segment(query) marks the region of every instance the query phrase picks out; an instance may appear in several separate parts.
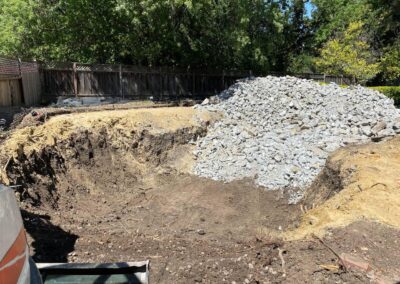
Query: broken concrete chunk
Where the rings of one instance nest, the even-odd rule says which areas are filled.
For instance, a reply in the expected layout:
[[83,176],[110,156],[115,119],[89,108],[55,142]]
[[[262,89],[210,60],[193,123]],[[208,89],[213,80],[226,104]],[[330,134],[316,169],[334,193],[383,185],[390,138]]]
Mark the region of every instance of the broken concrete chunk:
[[340,260],[347,270],[357,270],[363,272],[368,272],[372,270],[372,268],[370,264],[366,261],[352,255],[346,253],[342,253],[340,256]]
[[[197,140],[196,151],[196,162],[193,169],[195,174],[213,179],[228,181],[250,177],[256,177],[256,183],[269,189],[296,188],[308,188],[323,168],[330,153],[345,145],[362,143],[384,139],[400,132],[400,111],[394,107],[392,100],[372,90],[357,85],[350,88],[341,88],[334,84],[322,86],[316,82],[287,76],[283,77],[267,77],[242,80],[212,99],[213,103],[199,105],[200,109],[222,113],[223,117],[219,122],[209,127],[206,135]],[[302,196],[302,189],[290,195],[289,203],[297,203]],[[251,132],[244,131],[251,128]]]
[[387,125],[386,122],[382,121],[378,122],[372,129],[372,133],[376,135],[376,134],[385,129],[386,129]]

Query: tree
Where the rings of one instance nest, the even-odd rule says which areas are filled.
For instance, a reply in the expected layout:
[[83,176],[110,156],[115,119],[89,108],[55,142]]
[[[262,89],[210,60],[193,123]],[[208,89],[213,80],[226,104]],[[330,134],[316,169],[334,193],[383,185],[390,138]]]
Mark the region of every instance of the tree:
[[[163,65],[196,68],[206,68],[249,69],[263,73],[281,68],[282,58],[288,57],[282,53],[284,45],[283,27],[286,21],[279,2],[287,2],[283,0],[275,1],[253,0],[129,0],[0,0],[15,14],[0,11],[0,21],[5,22],[5,27],[13,27],[2,31],[6,35],[0,38],[0,44],[8,55],[18,54],[47,61],[75,61],[87,63],[120,63],[153,66]],[[13,20],[22,4],[30,11],[31,17],[21,17],[21,21],[17,22]],[[19,27],[12,42],[9,35],[14,27]]]
[[396,0],[368,0],[368,4],[370,5],[371,9],[369,20],[373,29],[373,33],[374,41],[376,48],[384,48],[391,45],[399,39],[400,33],[400,1]]
[[340,33],[334,38],[328,41],[322,49],[320,57],[316,61],[317,67],[323,72],[335,75],[340,75],[349,76],[359,82],[365,82],[375,76],[378,72],[379,65],[373,57],[371,52],[371,48],[363,34],[363,22],[352,22],[348,27],[344,33]]
[[32,11],[35,4],[33,1],[25,0],[0,0],[0,54],[5,55],[12,56],[16,57],[21,55],[23,50],[22,45],[23,38],[30,32],[27,28],[27,23],[33,16]]
[[400,38],[398,38],[396,42],[392,45],[385,48],[384,51],[381,61],[381,68],[384,78],[389,81],[395,81],[395,80],[400,78]]
[[367,22],[366,20],[371,13],[371,10],[367,0],[355,0],[351,1],[345,0],[311,0],[312,4],[316,7],[312,16],[312,21],[311,25],[314,35],[314,39],[313,43],[316,48],[317,49],[321,48],[323,44],[327,42],[331,37],[338,33],[345,31],[351,22],[355,22],[360,21]]

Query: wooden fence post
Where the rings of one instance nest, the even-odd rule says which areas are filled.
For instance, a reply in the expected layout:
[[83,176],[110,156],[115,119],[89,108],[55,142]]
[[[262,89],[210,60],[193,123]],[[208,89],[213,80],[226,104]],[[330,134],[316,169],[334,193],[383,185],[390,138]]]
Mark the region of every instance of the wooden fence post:
[[326,83],[326,74],[324,72],[323,76],[324,80],[324,83]]
[[76,63],[74,61],[73,66],[73,82],[74,94],[76,98],[78,95],[77,77],[76,67]]
[[22,77],[21,65],[21,61],[22,62],[20,58],[18,58],[18,65],[19,73],[19,77]]
[[22,70],[21,68],[22,62],[20,58],[18,58],[18,65],[19,75],[19,79],[18,79],[21,91],[21,100],[25,105],[24,88],[24,82],[22,76]]
[[123,89],[123,83],[122,70],[122,66],[123,65],[119,64],[119,95],[122,99],[124,98]]

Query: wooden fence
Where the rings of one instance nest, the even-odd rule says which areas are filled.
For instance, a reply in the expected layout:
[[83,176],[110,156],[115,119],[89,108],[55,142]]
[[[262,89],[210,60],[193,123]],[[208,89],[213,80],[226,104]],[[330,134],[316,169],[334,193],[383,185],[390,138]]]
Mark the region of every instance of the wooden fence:
[[[59,96],[72,97],[91,97],[96,96],[138,100],[152,99],[157,101],[183,99],[202,99],[218,93],[232,85],[238,79],[253,75],[251,71],[229,71],[191,70],[160,67],[162,68],[103,64],[79,64],[75,63],[39,64],[35,62],[24,62],[19,60],[0,58],[0,107],[31,106],[39,104],[43,98],[56,100]],[[329,83],[348,84],[349,79],[342,77],[319,74],[292,74],[295,76]],[[286,74],[271,73],[271,75],[281,76]]]
[[[253,75],[251,71],[232,71],[228,72],[224,71],[217,72],[213,71],[194,71],[172,68],[164,68],[144,67],[120,65],[96,65],[68,63],[63,64],[51,64],[44,65],[42,70],[44,86],[44,92],[47,98],[53,98],[61,96],[65,96],[88,97],[93,96],[116,97],[126,99],[139,99],[170,100],[184,98],[203,99],[207,97],[218,93],[227,88],[238,79]],[[333,76],[322,74],[292,74],[295,76],[327,83],[334,82],[338,84],[350,84],[350,80],[342,76]],[[287,74],[271,73],[271,75],[282,76]]]
[[70,96],[84,97],[91,96],[117,97],[125,99],[148,99],[151,97],[155,100],[171,100],[185,98],[201,99],[218,93],[233,84],[237,79],[249,76],[252,72],[221,72],[199,71],[191,71],[173,68],[164,68],[143,67],[119,65],[94,65],[69,63],[67,64],[47,65],[42,69],[44,86],[44,92],[47,97]]
[[305,73],[301,74],[294,74],[294,76],[301,78],[314,80],[315,81],[327,83],[335,83],[339,85],[349,85],[353,84],[351,78],[340,76],[324,74],[308,73]]
[[41,99],[41,85],[39,64],[35,62],[23,62],[19,60],[4,58],[0,57],[0,107],[30,106],[40,103]]

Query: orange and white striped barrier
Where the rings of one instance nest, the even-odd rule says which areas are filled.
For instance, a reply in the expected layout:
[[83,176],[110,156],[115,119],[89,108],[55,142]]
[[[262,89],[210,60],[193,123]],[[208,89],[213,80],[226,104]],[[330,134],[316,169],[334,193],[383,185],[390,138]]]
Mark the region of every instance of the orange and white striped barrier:
[[15,198],[14,192],[10,189],[1,185],[0,186],[0,284],[30,284],[29,248],[27,244],[25,232],[19,208]]

